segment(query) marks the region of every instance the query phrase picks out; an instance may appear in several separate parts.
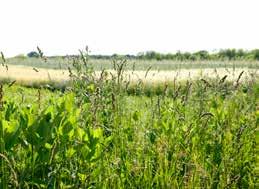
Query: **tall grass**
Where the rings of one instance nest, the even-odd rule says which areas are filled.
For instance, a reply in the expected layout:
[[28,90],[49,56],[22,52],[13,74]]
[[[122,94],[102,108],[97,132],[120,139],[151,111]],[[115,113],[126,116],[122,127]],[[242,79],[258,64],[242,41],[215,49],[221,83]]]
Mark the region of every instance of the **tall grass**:
[[80,58],[75,58],[73,66],[70,70],[71,82],[71,88],[67,89],[62,97],[53,97],[43,103],[41,91],[35,92],[36,102],[25,102],[24,107],[19,100],[13,100],[5,96],[5,91],[15,86],[6,87],[1,90],[3,108],[0,112],[0,139],[1,143],[0,152],[1,165],[0,180],[1,188],[256,188],[258,181],[256,174],[256,132],[258,125],[258,108],[257,101],[259,86],[257,79],[240,82],[241,74],[233,82],[227,82],[225,77],[211,80],[204,79],[193,81],[167,83],[155,86],[146,86],[140,81],[133,85],[124,78],[124,72],[127,62],[123,60],[114,61],[113,68],[116,72],[110,73],[104,70],[97,78],[92,66],[88,64],[88,55],[82,52]]

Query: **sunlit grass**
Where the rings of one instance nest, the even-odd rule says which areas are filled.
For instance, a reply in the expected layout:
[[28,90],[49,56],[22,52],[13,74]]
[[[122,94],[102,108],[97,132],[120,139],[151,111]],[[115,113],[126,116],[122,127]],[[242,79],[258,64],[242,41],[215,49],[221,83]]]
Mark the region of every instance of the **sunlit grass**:
[[[125,69],[125,61],[114,62],[114,70],[98,71],[93,71],[87,63],[84,54],[69,71],[69,83],[65,83],[62,92],[53,87],[65,78],[59,77],[61,70],[51,70],[28,67],[24,70],[26,82],[36,82],[32,85],[26,85],[35,88],[25,88],[17,84],[22,84],[26,86],[25,81],[9,77],[4,79],[4,86],[0,85],[0,188],[180,188],[255,188],[258,182],[256,164],[257,153],[256,144],[256,133],[258,129],[258,92],[259,86],[257,69],[250,70],[234,68],[230,71],[226,68],[210,69],[178,70],[179,72],[154,71],[150,69],[144,71],[138,70],[133,71]],[[53,78],[49,73],[48,80],[41,74],[45,72],[54,73]],[[12,66],[4,67],[5,73],[10,74]],[[34,72],[40,75],[39,79],[32,77]],[[16,70],[14,76],[21,74]],[[61,80],[53,80],[54,76]]]

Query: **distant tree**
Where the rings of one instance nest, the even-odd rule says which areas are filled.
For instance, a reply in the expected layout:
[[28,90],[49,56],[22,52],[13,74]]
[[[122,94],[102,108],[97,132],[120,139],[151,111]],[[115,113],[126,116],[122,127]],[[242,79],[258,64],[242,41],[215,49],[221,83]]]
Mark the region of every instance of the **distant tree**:
[[39,53],[35,51],[32,51],[28,53],[27,56],[31,58],[34,57],[38,58],[39,57],[40,57]]
[[200,51],[199,51],[193,54],[196,56],[196,59],[204,60],[208,60],[210,57],[208,52],[204,50]]
[[226,59],[231,60],[236,59],[237,54],[235,49],[227,49],[223,50],[220,50],[219,55],[220,58],[222,59]]
[[146,59],[150,59],[148,60],[152,59],[156,59],[156,54],[158,54],[154,51],[147,51],[145,54]]
[[15,58],[22,59],[26,59],[26,56],[23,54],[19,54],[15,56]]
[[118,58],[119,56],[119,55],[115,53],[116,54],[112,54],[111,57],[112,58]]
[[236,52],[236,59],[244,59],[245,58],[245,54],[246,54],[244,50],[242,49],[238,49]]
[[144,59],[145,57],[145,53],[144,52],[140,52],[136,54],[138,55],[136,57],[139,59]]
[[197,57],[195,55],[191,54],[191,57],[190,55],[189,60],[193,61],[197,60]]
[[191,53],[187,52],[186,52],[182,54],[184,60],[190,60],[191,56]]
[[183,61],[184,60],[183,53],[182,55],[181,51],[177,51],[177,53],[175,55],[176,60]]
[[237,59],[236,58],[236,50],[234,49],[227,49],[226,52],[226,54],[229,60]]
[[170,60],[175,60],[176,56],[177,55],[169,53],[165,55],[165,59]]
[[256,50],[252,50],[252,52],[251,52],[253,56],[253,57],[255,60],[259,60],[259,49],[254,49]]

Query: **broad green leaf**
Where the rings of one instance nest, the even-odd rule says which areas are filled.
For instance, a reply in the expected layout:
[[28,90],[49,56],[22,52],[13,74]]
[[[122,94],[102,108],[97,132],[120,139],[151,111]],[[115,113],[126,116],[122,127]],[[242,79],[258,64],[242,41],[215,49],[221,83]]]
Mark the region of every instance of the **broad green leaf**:
[[66,156],[67,158],[71,158],[76,152],[76,150],[75,149],[71,147],[72,148],[69,148],[66,152]]
[[3,120],[0,122],[2,125],[2,127],[4,131],[4,141],[6,150],[10,150],[16,143],[18,139],[19,135],[21,131],[20,127],[21,128],[19,123],[15,120],[9,121]]

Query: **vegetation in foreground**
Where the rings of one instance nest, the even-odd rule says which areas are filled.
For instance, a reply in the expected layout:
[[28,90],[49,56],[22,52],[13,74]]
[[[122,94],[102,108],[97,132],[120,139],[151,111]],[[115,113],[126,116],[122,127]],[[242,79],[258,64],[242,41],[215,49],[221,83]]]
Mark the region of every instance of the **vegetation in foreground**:
[[[71,72],[72,88],[61,94],[50,96],[52,93],[40,90],[30,90],[30,94],[36,92],[35,98],[27,101],[22,98],[11,98],[5,95],[15,86],[5,86],[0,93],[0,160],[0,176],[1,188],[193,188],[197,187],[206,188],[256,188],[258,181],[256,174],[256,134],[259,117],[257,99],[259,92],[258,80],[254,79],[240,83],[241,73],[235,82],[226,82],[225,77],[218,80],[203,80],[175,84],[171,86],[164,84],[159,93],[152,89],[150,93],[146,93],[141,82],[133,88],[123,80],[123,62],[113,65],[117,73],[109,80],[105,71],[97,78],[93,77],[92,72],[83,56],[75,66],[75,71]],[[42,99],[45,93],[49,98]]]

